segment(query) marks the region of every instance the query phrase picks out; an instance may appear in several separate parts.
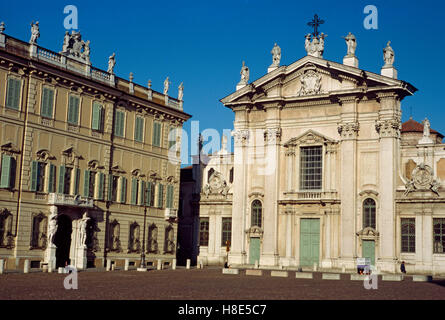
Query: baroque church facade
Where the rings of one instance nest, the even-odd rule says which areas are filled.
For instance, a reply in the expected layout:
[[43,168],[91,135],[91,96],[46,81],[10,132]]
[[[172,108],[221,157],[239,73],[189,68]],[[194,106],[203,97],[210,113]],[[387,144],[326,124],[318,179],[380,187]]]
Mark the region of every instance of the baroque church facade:
[[27,264],[32,268],[45,268],[52,269],[70,264],[80,269],[93,267],[122,268],[142,266],[141,260],[153,265],[158,262],[171,263],[176,256],[177,234],[177,213],[179,193],[181,132],[183,123],[191,117],[183,111],[182,90],[180,85],[178,100],[168,94],[169,81],[164,82],[164,93],[153,91],[150,80],[147,87],[133,82],[133,74],[127,79],[120,78],[113,72],[116,61],[115,53],[109,57],[107,71],[93,67],[90,61],[90,41],[83,41],[79,32],[66,33],[61,52],[55,52],[38,45],[39,29],[38,22],[32,24],[30,42],[25,42],[5,34],[5,24],[0,24],[0,149],[1,153],[0,196],[0,259],[6,270],[22,269]]
[[205,264],[222,264],[228,261],[229,266],[246,266],[356,270],[357,258],[366,257],[379,272],[398,273],[403,260],[409,273],[445,274],[445,146],[442,142],[443,135],[431,129],[427,118],[421,124],[412,119],[401,124],[401,104],[405,97],[412,95],[418,90],[409,83],[398,79],[394,63],[394,53],[389,41],[384,51],[384,64],[379,74],[359,69],[355,38],[351,33],[345,38],[348,50],[341,63],[323,59],[324,34],[306,35],[306,56],[287,66],[279,66],[281,51],[276,45],[272,51],[273,61],[266,75],[249,83],[249,68],[243,63],[240,82],[235,92],[222,99],[223,105],[234,112],[234,154],[224,150],[210,156],[205,164],[194,165],[200,185],[199,218],[199,259]]

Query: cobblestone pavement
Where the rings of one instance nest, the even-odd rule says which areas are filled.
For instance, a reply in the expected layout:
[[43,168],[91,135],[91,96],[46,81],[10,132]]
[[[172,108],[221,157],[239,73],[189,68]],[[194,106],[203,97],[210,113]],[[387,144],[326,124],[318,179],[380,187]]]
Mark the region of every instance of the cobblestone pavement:
[[147,272],[127,271],[95,272],[78,272],[78,290],[64,290],[63,281],[67,274],[32,273],[28,274],[11,273],[0,275],[0,300],[18,300],[22,299],[43,300],[92,300],[115,299],[146,300],[252,300],[311,300],[315,299],[392,300],[398,299],[427,300],[445,300],[445,280],[436,280],[430,283],[422,282],[413,282],[409,276],[400,282],[378,281],[378,290],[366,290],[362,281],[349,281],[349,275],[343,274],[340,280],[321,280],[321,273],[314,273],[314,279],[295,279],[295,272],[289,272],[289,278],[270,277],[270,271],[264,271],[264,276],[246,276],[243,270],[239,275],[228,275],[222,274],[221,269],[206,269],[151,270]]

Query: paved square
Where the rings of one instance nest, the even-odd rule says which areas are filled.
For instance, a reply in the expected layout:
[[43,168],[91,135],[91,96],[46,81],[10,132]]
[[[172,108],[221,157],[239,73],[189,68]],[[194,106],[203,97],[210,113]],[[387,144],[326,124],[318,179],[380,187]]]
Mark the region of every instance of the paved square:
[[98,272],[78,272],[78,290],[64,290],[63,281],[67,274],[56,274],[40,273],[20,274],[14,273],[0,275],[0,300],[21,299],[28,299],[39,300],[43,299],[92,300],[115,299],[146,300],[251,300],[305,300],[319,299],[388,300],[401,299],[424,300],[445,300],[445,280],[426,282],[413,282],[410,276],[399,282],[382,281],[379,277],[378,289],[374,290],[365,289],[362,281],[350,281],[350,275],[341,274],[341,280],[322,280],[321,273],[314,273],[314,279],[296,279],[294,271],[289,271],[289,278],[270,277],[270,271],[264,271],[262,276],[253,277],[245,275],[245,271],[241,269],[239,275],[222,274],[221,269],[206,268],[202,269],[153,270],[148,272],[126,271]]

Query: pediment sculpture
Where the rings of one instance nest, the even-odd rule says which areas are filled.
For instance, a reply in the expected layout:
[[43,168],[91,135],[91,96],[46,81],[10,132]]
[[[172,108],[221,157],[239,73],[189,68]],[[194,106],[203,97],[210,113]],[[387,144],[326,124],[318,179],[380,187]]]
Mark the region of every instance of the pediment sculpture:
[[303,75],[301,76],[300,81],[301,83],[301,87],[298,93],[298,96],[319,94],[321,91],[321,76],[317,71],[315,67],[310,67],[305,70],[305,71]]
[[356,233],[357,236],[366,237],[377,237],[379,236],[379,232],[374,229],[375,228],[369,227],[367,227]]
[[203,187],[203,191],[207,197],[211,194],[222,194],[223,196],[227,196],[228,191],[230,188],[220,172],[215,172],[210,176],[209,180],[208,184],[207,184]]
[[432,190],[435,194],[439,195],[438,190],[441,184],[434,179],[433,171],[431,167],[422,163],[418,165],[412,172],[412,179],[408,181],[405,185],[405,191],[404,195],[407,196],[411,192],[417,190]]

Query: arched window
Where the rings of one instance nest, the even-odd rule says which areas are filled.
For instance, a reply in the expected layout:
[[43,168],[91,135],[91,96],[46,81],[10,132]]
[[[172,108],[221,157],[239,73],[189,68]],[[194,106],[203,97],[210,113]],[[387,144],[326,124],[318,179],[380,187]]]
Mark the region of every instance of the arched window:
[[370,198],[367,198],[363,203],[363,228],[369,227],[376,228],[376,204],[374,200]]
[[262,227],[262,205],[260,201],[259,200],[255,200],[252,202],[251,213],[252,213],[251,218],[251,226],[255,226]]

